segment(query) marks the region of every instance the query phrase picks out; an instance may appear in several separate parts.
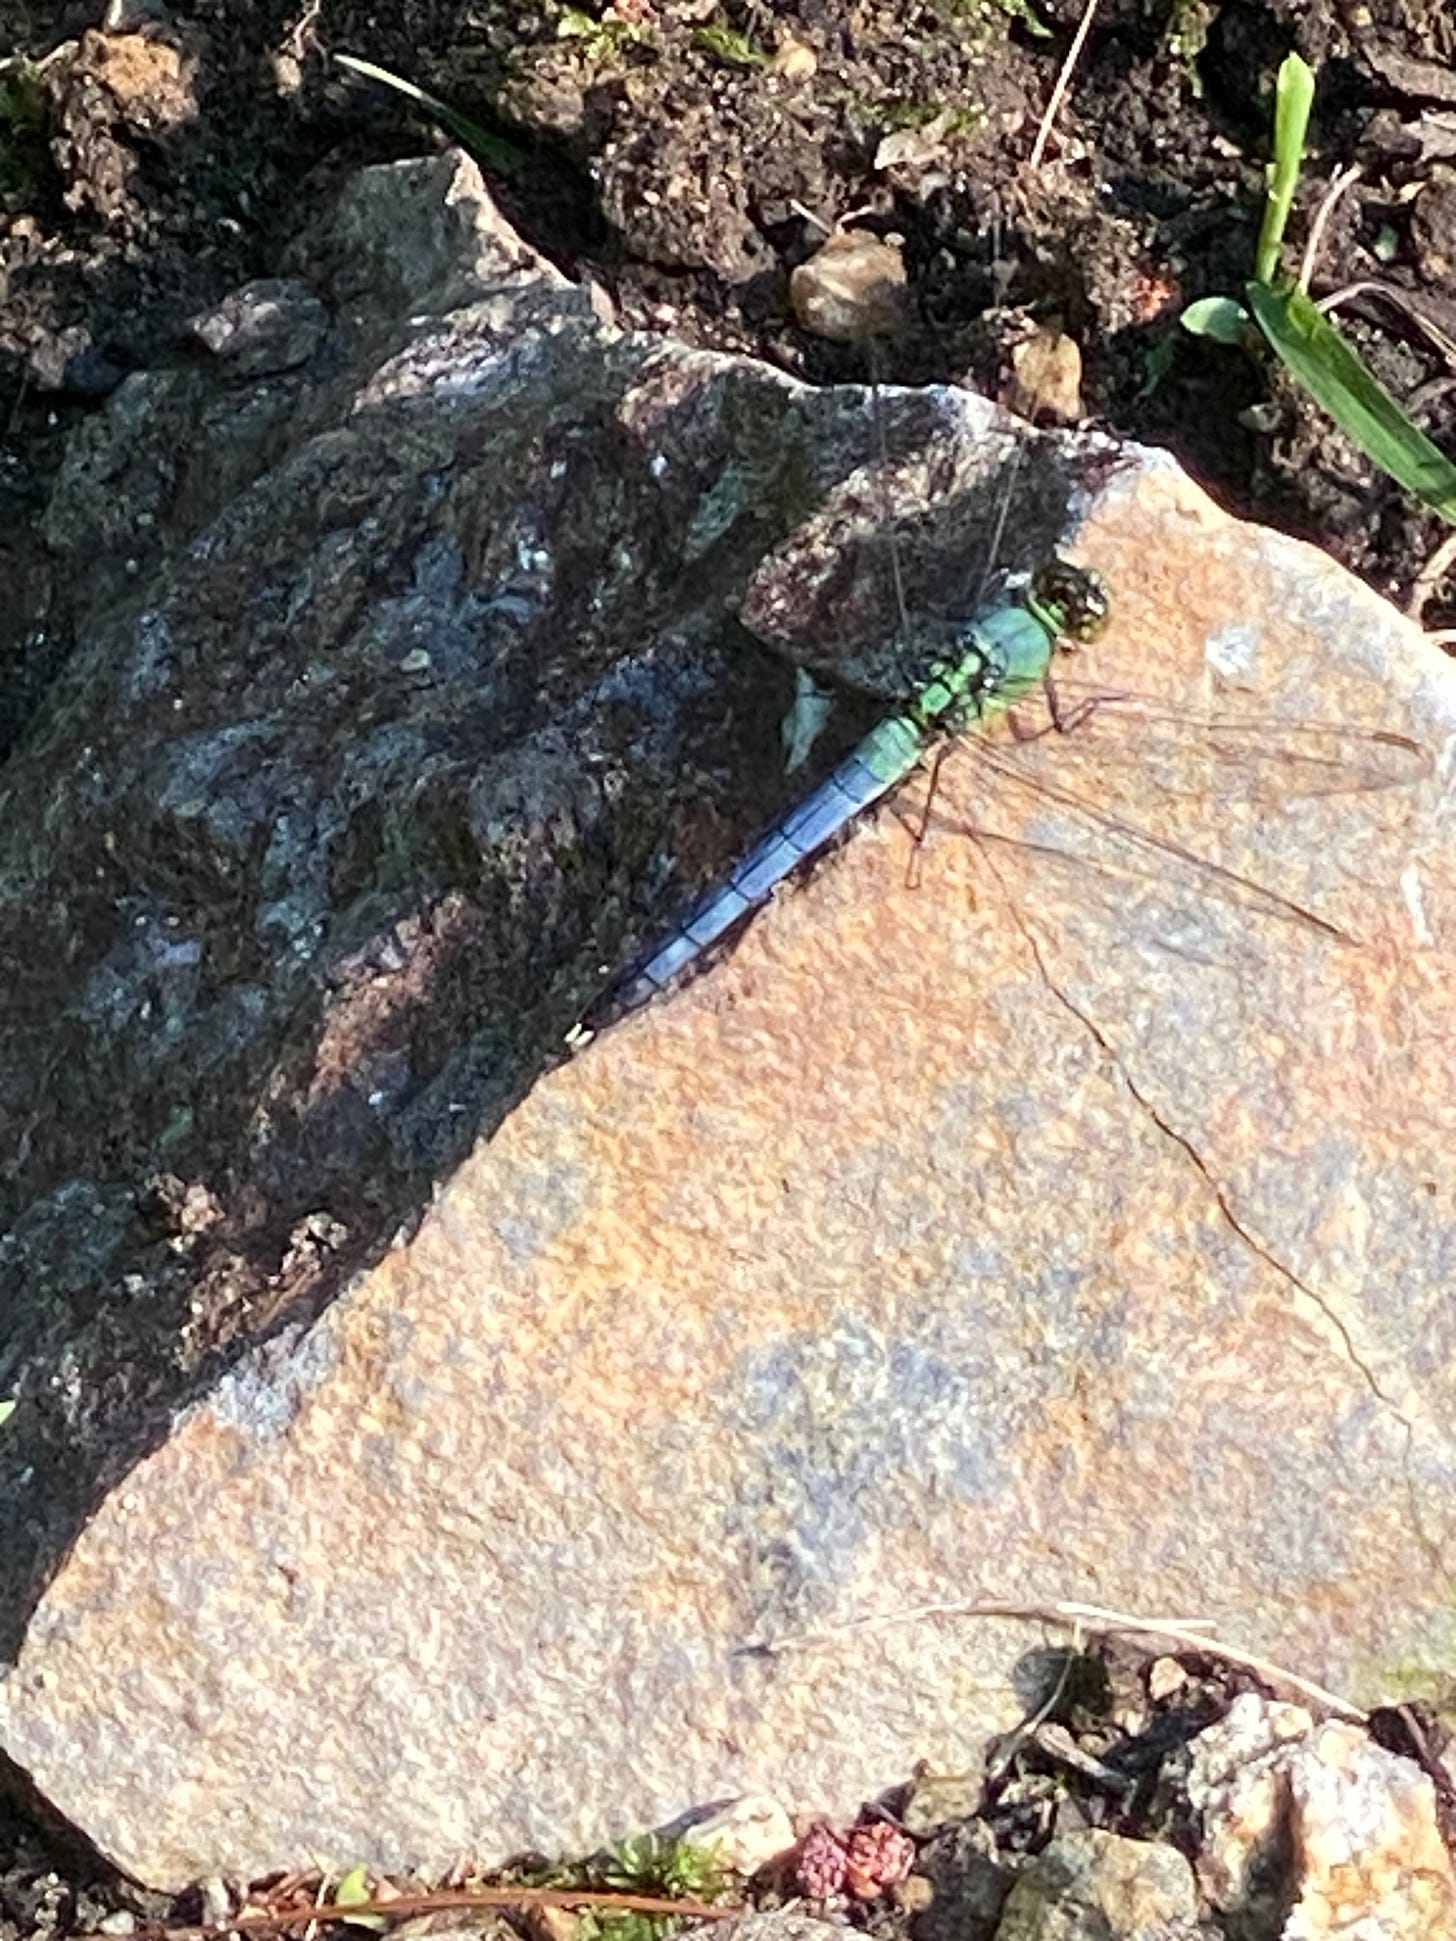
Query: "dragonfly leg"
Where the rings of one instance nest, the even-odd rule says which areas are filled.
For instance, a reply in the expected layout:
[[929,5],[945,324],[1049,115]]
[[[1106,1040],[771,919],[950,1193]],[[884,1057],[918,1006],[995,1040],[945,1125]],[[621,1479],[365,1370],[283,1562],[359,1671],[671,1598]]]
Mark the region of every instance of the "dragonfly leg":
[[919,860],[922,847],[927,837],[940,768],[950,746],[948,742],[942,741],[936,744],[930,765],[924,802],[918,817],[905,819],[912,838],[912,849],[906,877],[907,887],[917,887],[919,879]]
[[1094,695],[1083,699],[1068,710],[1064,705],[1054,683],[1048,675],[1046,686],[1053,725],[1059,733],[1071,733],[1083,726],[1094,716],[1098,708],[1112,697]]
[[1084,697],[1069,708],[1063,701],[1051,676],[1047,674],[1042,681],[1051,720],[1045,725],[1033,728],[1018,722],[1013,709],[1009,717],[1013,738],[1021,742],[1037,741],[1050,732],[1070,734],[1084,727],[1101,707],[1126,698],[1111,692]]

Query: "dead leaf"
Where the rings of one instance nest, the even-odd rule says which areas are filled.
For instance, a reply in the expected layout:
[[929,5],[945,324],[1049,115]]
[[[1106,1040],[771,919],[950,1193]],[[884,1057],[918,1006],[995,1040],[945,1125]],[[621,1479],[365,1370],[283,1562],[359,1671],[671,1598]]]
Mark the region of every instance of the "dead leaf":
[[1062,424],[1075,424],[1084,415],[1080,389],[1082,371],[1080,350],[1075,340],[1059,330],[1039,328],[1033,336],[1015,347],[1011,353],[1012,378],[1002,394],[1002,404],[1031,423],[1045,417]]

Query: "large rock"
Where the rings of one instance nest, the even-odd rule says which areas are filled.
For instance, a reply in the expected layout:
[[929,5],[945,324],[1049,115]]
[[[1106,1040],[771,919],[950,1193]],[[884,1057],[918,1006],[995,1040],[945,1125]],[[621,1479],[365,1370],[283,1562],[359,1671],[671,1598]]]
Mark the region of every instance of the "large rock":
[[1316,1729],[1300,1707],[1265,1702],[1249,1691],[1236,1699],[1224,1717],[1193,1740],[1187,1790],[1202,1833],[1196,1868],[1207,1898],[1219,1912],[1286,1941],[1335,1941],[1338,1936],[1369,1935],[1373,1941],[1425,1941],[1456,1932],[1456,1876],[1441,1830],[1436,1790],[1430,1777],[1412,1762],[1381,1748],[1350,1722],[1329,1722]]
[[[1163,460],[1036,448],[1017,469],[1012,563],[1055,538],[1080,466],[1076,550],[1108,575],[1116,620],[1079,675],[1104,697],[1080,728],[967,747],[944,765],[921,848],[891,808],[761,918],[722,965],[527,1089],[595,985],[790,789],[773,768],[792,659],[891,687],[887,506],[919,618],[974,600],[1011,440],[976,399],[945,391],[889,398],[885,474],[862,395],[807,392],[761,369],[618,336],[501,232],[463,164],[370,175],[312,258],[331,320],[287,409],[264,378],[239,379],[203,519],[162,527],[145,596],[121,604],[7,778],[2,1087],[22,1161],[1,1333],[22,1400],[0,1447],[14,1465],[0,1540],[26,1567],[9,1609],[19,1660],[0,1693],[2,1744],[124,1866],[154,1883],[317,1860],[443,1866],[458,1851],[587,1844],[752,1785],[840,1814],[923,1758],[958,1771],[1012,1715],[1016,1629],[923,1619],[768,1657],[744,1647],[938,1601],[1072,1598],[1215,1619],[1235,1641],[1367,1700],[1446,1665],[1456,1452],[1449,1274],[1456,1196],[1453,840],[1446,765],[1456,681],[1421,637],[1312,550],[1228,521]],[[360,208],[440,247],[359,309]],[[123,391],[106,455],[71,480],[74,545],[85,493],[171,422]]]
[[[29,1603],[95,1502],[249,1344],[313,1313],[398,1230],[551,1061],[603,976],[789,797],[777,736],[793,673],[745,634],[738,617],[759,562],[835,490],[845,520],[835,604],[871,643],[889,636],[893,612],[873,430],[863,393],[810,393],[759,367],[620,334],[499,220],[472,165],[457,157],[364,172],[298,253],[297,274],[251,286],[197,325],[204,354],[129,380],[75,441],[45,524],[85,647],[0,782],[0,1107],[8,1161],[0,1187],[0,1396],[18,1384],[24,1403],[0,1440],[0,1650],[14,1650]],[[994,476],[1016,449],[976,404],[908,393],[890,409],[892,443],[916,454],[937,425],[947,501],[936,546],[982,558]],[[1026,466],[1024,556],[1063,522],[1068,468]]]

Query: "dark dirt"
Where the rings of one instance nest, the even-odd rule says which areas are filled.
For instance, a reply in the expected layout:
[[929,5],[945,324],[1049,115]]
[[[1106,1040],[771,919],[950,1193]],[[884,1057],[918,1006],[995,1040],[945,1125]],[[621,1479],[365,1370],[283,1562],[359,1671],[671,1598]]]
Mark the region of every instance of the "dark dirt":
[[[1435,626],[1456,616],[1456,576],[1417,585],[1447,528],[1372,470],[1278,374],[1178,329],[1183,303],[1239,289],[1253,266],[1275,69],[1293,45],[1317,68],[1320,89],[1292,252],[1338,167],[1362,166],[1330,217],[1314,275],[1315,294],[1365,284],[1339,316],[1364,355],[1438,441],[1451,447],[1449,400],[1456,370],[1456,11],[1447,0],[1102,0],[1039,170],[1028,167],[1033,140],[1081,10],[1081,0],[598,0],[582,11],[544,0],[178,0],[122,0],[99,33],[100,5],[1,0],[0,137],[0,585],[0,754],[19,736],[71,647],[76,620],[37,530],[66,440],[129,372],[187,358],[186,319],[247,278],[275,274],[288,240],[346,172],[438,140],[397,98],[333,65],[335,52],[361,54],[431,89],[511,143],[511,165],[486,171],[515,225],[570,273],[595,279],[625,324],[755,353],[814,382],[864,377],[869,353],[807,336],[792,320],[787,279],[829,225],[846,219],[902,241],[910,280],[904,325],[873,352],[880,377],[1004,388],[1008,347],[1034,323],[1057,323],[1080,344],[1085,416],[1113,432],[1169,446],[1228,505],[1317,541]],[[13,1853],[0,1936],[75,1925],[79,1872],[55,1891],[72,1913],[51,1923],[16,1909],[22,1837],[0,1825],[0,1868]]]
[[[436,139],[393,95],[334,66],[331,55],[351,51],[413,78],[511,141],[515,160],[491,176],[517,226],[559,263],[602,284],[625,322],[754,352],[816,381],[863,375],[866,352],[809,338],[791,321],[786,276],[820,239],[800,209],[829,224],[848,217],[904,240],[911,296],[905,327],[875,351],[881,374],[902,383],[955,378],[995,391],[1004,381],[1007,342],[1031,320],[1060,322],[1081,345],[1087,418],[1115,431],[1169,446],[1230,506],[1314,539],[1437,625],[1456,613],[1456,580],[1413,591],[1446,528],[1373,471],[1279,376],[1177,328],[1183,302],[1239,288],[1252,265],[1275,68],[1292,44],[1318,69],[1319,98],[1293,248],[1337,166],[1357,160],[1363,171],[1328,223],[1314,289],[1378,283],[1341,310],[1345,328],[1439,442],[1448,419],[1456,309],[1456,15],[1444,0],[1103,0],[1040,169],[1027,166],[1034,135],[1081,6],[1071,0],[597,0],[580,12],[553,0],[414,0],[384,10],[358,0],[193,0],[170,10],[130,0],[114,32],[92,32],[99,8],[1,0],[0,173],[0,569],[13,594],[0,615],[0,748],[14,740],[68,651],[72,620],[33,532],[67,433],[131,370],[179,359],[186,317],[248,277],[268,274],[310,207],[344,171]],[[876,167],[881,141],[894,134],[908,152]]]

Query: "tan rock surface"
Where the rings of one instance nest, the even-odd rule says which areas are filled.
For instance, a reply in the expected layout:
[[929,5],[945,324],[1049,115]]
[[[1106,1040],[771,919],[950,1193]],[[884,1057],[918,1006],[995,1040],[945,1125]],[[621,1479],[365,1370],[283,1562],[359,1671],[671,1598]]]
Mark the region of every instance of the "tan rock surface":
[[1300,1896],[1281,1941],[1331,1941],[1362,1929],[1378,1941],[1419,1941],[1456,1931],[1456,1876],[1439,1828],[1434,1785],[1414,1764],[1374,1745],[1349,1724],[1331,1721],[1313,1738],[1306,1757],[1291,1766],[1291,1783]]
[[1456,1876],[1440,1831],[1435,1786],[1415,1763],[1379,1747],[1353,1723],[1332,1720],[1318,1727],[1298,1707],[1269,1703],[1249,1691],[1193,1742],[1188,1794],[1200,1824],[1199,1878],[1214,1908],[1280,1935],[1280,1941],[1328,1941],[1343,1936],[1368,1937],[1368,1941],[1433,1941],[1456,1930]]
[[[1456,1013],[1448,962],[1456,931],[1448,762],[1456,681],[1436,650],[1311,550],[1225,520],[1164,461],[1116,470],[1075,538],[1112,583],[1116,623],[1084,678],[1161,697],[1204,723],[1104,705],[1084,728],[946,762],[923,849],[887,811],[764,915],[710,976],[612,1030],[551,1076],[447,1182],[417,1231],[313,1324],[243,1363],[101,1506],[46,1590],[0,1699],[3,1747],[128,1870],[156,1883],[305,1862],[446,1865],[461,1847],[495,1859],[526,1844],[579,1847],[750,1788],[839,1816],[923,1759],[961,1771],[1016,1713],[1009,1675],[1025,1629],[916,1623],[773,1659],[745,1645],[938,1599],[1063,1598],[1216,1620],[1225,1636],[1366,1700],[1451,1662]],[[763,566],[744,615],[789,642],[832,578],[832,504]],[[1100,823],[1081,803],[1198,853],[1201,864]]]

